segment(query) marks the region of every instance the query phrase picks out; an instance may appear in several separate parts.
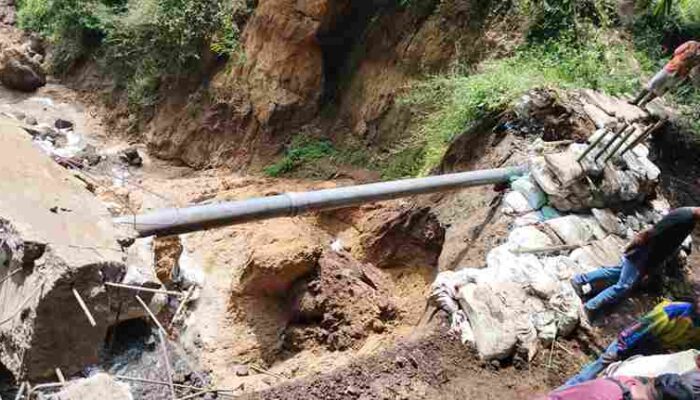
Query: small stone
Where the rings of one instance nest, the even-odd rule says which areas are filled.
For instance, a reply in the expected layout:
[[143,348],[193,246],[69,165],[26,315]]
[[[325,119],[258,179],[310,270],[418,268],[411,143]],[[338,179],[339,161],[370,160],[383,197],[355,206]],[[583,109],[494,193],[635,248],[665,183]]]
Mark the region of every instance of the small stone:
[[239,365],[234,366],[234,371],[235,375],[240,377],[247,376],[250,374],[250,370],[248,366],[243,364],[239,364]]
[[72,122],[62,119],[57,119],[55,122],[54,126],[58,129],[68,129],[73,128],[74,124]]
[[360,391],[360,389],[355,386],[349,386],[346,390],[346,392],[347,394],[356,396],[359,395]]
[[382,333],[386,331],[386,327],[384,323],[381,321],[376,319],[371,322],[371,330],[377,333]]
[[139,153],[137,149],[133,148],[128,149],[123,151],[119,156],[120,160],[125,163],[131,166],[137,167],[141,167],[143,164],[143,160]]
[[32,126],[36,126],[38,123],[37,119],[36,118],[32,116],[29,116],[25,118],[25,123]]
[[402,368],[408,364],[408,361],[405,357],[401,356],[397,356],[394,361],[397,366]]
[[181,373],[175,373],[172,378],[173,382],[176,383],[181,384],[185,382],[186,381],[186,377],[185,374]]

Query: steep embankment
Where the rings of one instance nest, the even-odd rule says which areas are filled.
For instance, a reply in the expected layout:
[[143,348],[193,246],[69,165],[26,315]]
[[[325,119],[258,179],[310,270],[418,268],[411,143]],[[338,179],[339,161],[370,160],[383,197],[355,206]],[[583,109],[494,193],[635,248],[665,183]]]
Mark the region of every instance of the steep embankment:
[[[269,162],[290,138],[300,133],[312,136],[331,137],[336,141],[373,154],[385,153],[406,138],[406,129],[411,119],[410,110],[394,107],[397,96],[408,83],[425,74],[446,71],[453,67],[468,68],[489,55],[501,53],[521,35],[517,29],[504,32],[494,27],[503,21],[490,0],[446,1],[420,0],[408,2],[382,1],[353,2],[348,0],[265,0],[259,2],[243,26],[239,51],[227,61],[218,61],[210,55],[203,57],[203,62],[213,65],[197,85],[184,84],[161,88],[161,102],[149,110],[133,111],[122,101],[111,104],[110,116],[116,132],[132,131],[136,120],[141,122],[138,127],[153,154],[162,158],[181,161],[191,167],[226,166],[235,168],[260,167]],[[103,74],[88,64],[70,78],[75,87],[86,89],[90,96],[105,82]]]

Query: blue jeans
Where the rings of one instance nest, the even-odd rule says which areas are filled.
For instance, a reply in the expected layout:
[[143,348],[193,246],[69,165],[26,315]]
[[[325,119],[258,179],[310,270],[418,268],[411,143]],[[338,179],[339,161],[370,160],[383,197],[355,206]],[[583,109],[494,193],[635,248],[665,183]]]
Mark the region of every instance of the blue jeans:
[[618,361],[620,357],[618,345],[618,341],[616,340],[611,343],[603,354],[595,361],[587,365],[575,376],[570,379],[561,387],[558,389],[563,389],[572,386],[595,379],[603,371],[612,363]]
[[641,272],[633,263],[623,256],[620,265],[611,267],[604,267],[585,274],[578,275],[573,278],[574,283],[581,285],[590,284],[593,288],[601,285],[608,286],[585,304],[586,309],[590,311],[596,311],[605,306],[623,299],[631,290],[641,277]]

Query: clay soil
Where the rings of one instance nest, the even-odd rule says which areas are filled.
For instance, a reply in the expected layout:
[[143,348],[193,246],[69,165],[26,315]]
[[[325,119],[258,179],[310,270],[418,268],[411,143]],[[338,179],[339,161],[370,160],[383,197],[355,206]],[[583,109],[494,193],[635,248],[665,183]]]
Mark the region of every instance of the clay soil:
[[346,367],[315,377],[281,386],[245,397],[245,399],[400,399],[527,399],[537,394],[545,393],[553,386],[559,385],[566,377],[577,369],[581,359],[573,355],[569,342],[558,343],[553,352],[548,349],[541,351],[530,365],[519,364],[513,365],[486,364],[480,361],[475,352],[461,344],[458,339],[447,333],[447,322],[438,317],[437,321],[424,328],[423,336],[415,339],[405,339],[392,348],[375,355],[355,361]]

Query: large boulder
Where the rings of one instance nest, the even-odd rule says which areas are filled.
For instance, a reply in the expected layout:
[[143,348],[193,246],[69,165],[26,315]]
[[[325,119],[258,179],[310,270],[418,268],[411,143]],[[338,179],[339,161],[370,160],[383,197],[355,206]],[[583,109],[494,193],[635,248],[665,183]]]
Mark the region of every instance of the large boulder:
[[[106,281],[158,285],[149,277],[127,268],[126,255],[119,244],[107,210],[84,187],[80,182],[33,146],[29,135],[8,121],[0,120],[0,239],[1,246],[0,285],[0,362],[17,379],[39,380],[53,375],[56,367],[71,376],[88,365],[96,363],[110,325],[114,324],[117,317],[128,318],[143,316],[134,297],[134,293],[105,286]],[[92,326],[75,297],[74,291],[83,298],[97,325]],[[145,264],[132,257],[128,264]],[[144,295],[146,302],[152,298]]]
[[15,46],[13,47],[6,47],[0,50],[0,82],[8,88],[27,92],[31,92],[46,84],[46,75],[41,65],[25,51],[20,47]]

